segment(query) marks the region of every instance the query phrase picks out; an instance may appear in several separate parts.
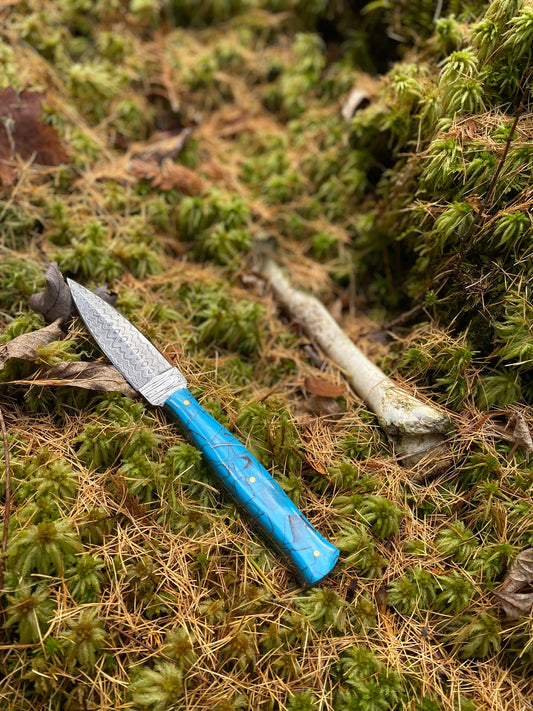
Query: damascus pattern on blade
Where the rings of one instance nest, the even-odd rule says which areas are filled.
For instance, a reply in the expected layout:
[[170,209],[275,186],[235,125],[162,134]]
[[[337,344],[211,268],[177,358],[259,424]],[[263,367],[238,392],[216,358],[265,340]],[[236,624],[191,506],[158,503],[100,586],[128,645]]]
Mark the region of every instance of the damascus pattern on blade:
[[77,308],[87,328],[101,349],[129,383],[153,404],[162,404],[173,391],[186,386],[186,379],[131,322],[105,301],[84,287],[69,279],[68,283]]

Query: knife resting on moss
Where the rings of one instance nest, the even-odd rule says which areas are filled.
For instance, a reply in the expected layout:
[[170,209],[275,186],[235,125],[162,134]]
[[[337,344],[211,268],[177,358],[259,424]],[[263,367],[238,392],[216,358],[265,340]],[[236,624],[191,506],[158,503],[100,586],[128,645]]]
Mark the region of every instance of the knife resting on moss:
[[313,527],[267,471],[242,444],[203,408],[187,389],[186,379],[135,326],[114,308],[98,296],[69,278],[68,283],[78,311],[87,328],[103,352],[131,385],[153,405],[162,406],[181,425],[192,441],[202,452],[208,464],[225,489],[241,507],[245,509],[262,535],[278,550],[292,567],[301,583],[307,586],[315,584],[330,572],[338,559],[339,551]]

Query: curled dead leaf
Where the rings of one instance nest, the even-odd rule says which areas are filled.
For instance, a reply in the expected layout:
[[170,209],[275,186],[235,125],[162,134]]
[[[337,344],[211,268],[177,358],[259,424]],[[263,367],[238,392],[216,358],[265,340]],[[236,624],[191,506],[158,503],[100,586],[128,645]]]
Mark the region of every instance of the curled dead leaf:
[[309,376],[305,378],[304,385],[305,389],[309,395],[306,402],[306,410],[316,416],[327,417],[331,419],[339,419],[343,413],[342,407],[338,403],[335,398],[342,396],[345,391],[344,386],[331,383],[323,379]]
[[344,385],[339,385],[331,383],[323,379],[309,376],[305,378],[304,384],[305,388],[308,393],[326,397],[334,398],[342,396],[345,391]]
[[341,108],[341,116],[346,122],[350,122],[356,113],[364,109],[377,97],[379,89],[379,84],[375,77],[365,73],[359,73],[357,83],[350,91]]
[[111,392],[119,392],[128,397],[133,398],[137,397],[137,393],[127,382],[115,367],[109,364],[78,361],[59,362],[36,379],[12,381],[12,384],[36,385],[49,387],[68,386],[98,391]]
[[187,195],[200,195],[204,189],[204,185],[202,179],[193,171],[179,164],[174,163],[169,160],[165,160],[160,166],[155,160],[136,160],[131,161],[130,166],[131,172],[137,180],[144,179],[150,179],[151,185],[165,191],[176,189]]
[[204,189],[204,183],[198,174],[182,165],[173,162],[183,149],[192,129],[187,128],[176,131],[157,132],[146,142],[133,143],[127,154],[85,175],[85,180],[95,181],[100,180],[113,180],[123,183],[133,185],[142,179],[151,180],[151,185],[164,191],[176,189],[187,195],[200,195]]
[[341,418],[343,414],[343,409],[335,399],[313,394],[307,399],[306,406],[306,410],[312,415],[320,417],[325,417],[330,419],[337,420]]
[[131,157],[160,162],[166,158],[173,158],[178,156],[182,151],[186,142],[191,134],[191,129],[185,128],[178,131],[169,131],[159,132],[155,134],[146,142],[133,144],[131,148]]
[[528,615],[533,607],[533,593],[508,593],[504,591],[497,591],[494,593],[507,619],[516,619],[524,615]]
[[533,452],[533,440],[526,421],[523,415],[518,412],[514,416],[509,423],[515,426],[512,433],[516,447],[523,447],[527,453]]
[[93,290],[94,295],[95,294],[112,306],[115,306],[116,302],[118,298],[118,293],[108,290],[107,284],[103,284]]
[[533,608],[533,548],[529,548],[521,552],[517,557],[511,566],[505,578],[500,590],[494,592],[495,597],[497,598],[507,618],[511,619],[515,619],[521,616],[529,614]]
[[[29,302],[30,307],[35,311],[42,314],[48,322],[60,318],[67,322],[70,318],[76,314],[76,309],[68,286],[62,275],[56,262],[51,262],[45,275],[46,283],[45,291],[31,296]],[[108,303],[114,306],[118,296],[115,292],[109,292],[105,284],[94,289],[94,293]]]
[[49,263],[49,265],[45,275],[46,283],[45,291],[31,296],[29,302],[30,308],[37,312],[41,313],[49,323],[61,317],[65,321],[71,318],[75,311],[74,304],[69,288],[62,275],[56,262]]
[[24,160],[32,159],[35,163],[48,166],[56,166],[69,161],[69,157],[59,138],[57,130],[52,126],[46,124],[41,121],[42,104],[45,97],[45,93],[25,90],[18,94],[11,86],[0,90],[0,183],[9,187],[14,183],[16,176],[16,171],[10,163],[18,156]]
[[29,333],[18,336],[6,344],[0,346],[0,369],[3,368],[7,361],[13,358],[31,361],[36,360],[38,353],[38,348],[54,341],[61,340],[65,337],[65,333],[61,330],[62,319],[57,319],[48,326]]

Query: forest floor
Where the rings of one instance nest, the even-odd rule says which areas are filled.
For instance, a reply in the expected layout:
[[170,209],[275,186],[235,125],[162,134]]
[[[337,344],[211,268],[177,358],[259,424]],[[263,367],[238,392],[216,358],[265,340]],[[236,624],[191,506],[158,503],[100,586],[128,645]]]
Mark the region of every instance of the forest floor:
[[[378,182],[393,167],[354,146],[352,123],[341,114],[354,87],[363,101],[354,110],[370,127],[392,78],[379,76],[357,43],[326,42],[298,3],[279,11],[244,6],[230,18],[232,3],[174,3],[166,16],[157,3],[28,2],[0,4],[0,401],[3,538],[1,573],[0,706],[7,711],[138,709],[338,711],[409,709],[420,711],[521,711],[532,708],[531,667],[533,659],[531,547],[533,543],[531,408],[523,397],[482,402],[484,364],[462,335],[437,318],[429,297],[410,319],[400,317],[418,302],[393,295],[400,270],[402,241],[386,244],[380,232],[364,263],[369,203],[384,211],[400,183]],[[317,529],[342,550],[339,563],[317,588],[305,589],[218,486],[197,452],[162,412],[133,396],[109,369],[90,370],[107,362],[78,318],[69,318],[50,291],[36,313],[29,298],[43,291],[49,262],[81,283],[118,293],[116,307],[136,324],[186,376],[200,403],[252,450]],[[260,269],[255,244],[267,234],[277,240],[276,256],[294,286],[312,292],[365,354],[407,390],[451,417],[445,468],[425,478],[402,464],[374,414],[353,390],[345,373],[280,306]],[[501,605],[502,585],[513,605]],[[512,563],[525,554],[521,573]]]

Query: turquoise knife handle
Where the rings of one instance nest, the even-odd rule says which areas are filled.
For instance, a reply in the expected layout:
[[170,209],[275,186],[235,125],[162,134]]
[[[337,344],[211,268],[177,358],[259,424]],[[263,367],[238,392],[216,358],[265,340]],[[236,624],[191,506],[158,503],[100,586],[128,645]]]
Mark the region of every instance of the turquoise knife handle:
[[186,388],[175,391],[167,400],[164,406],[183,427],[231,496],[245,509],[259,528],[283,555],[288,559],[302,583],[307,586],[315,584],[330,572],[337,560],[339,551],[318,533],[262,465],[254,457],[250,452],[197,402]]

